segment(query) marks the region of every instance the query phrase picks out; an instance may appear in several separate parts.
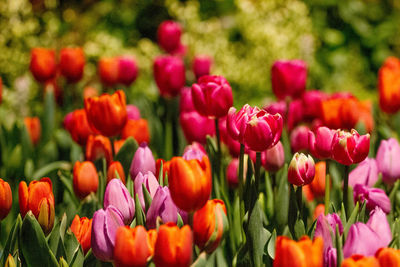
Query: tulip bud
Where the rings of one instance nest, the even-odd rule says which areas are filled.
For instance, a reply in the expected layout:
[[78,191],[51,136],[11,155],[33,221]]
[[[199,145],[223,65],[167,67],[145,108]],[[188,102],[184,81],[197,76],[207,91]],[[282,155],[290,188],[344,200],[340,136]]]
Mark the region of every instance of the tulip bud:
[[141,267],[147,267],[147,262],[149,257],[153,256],[154,252],[154,248],[157,236],[156,230],[151,230],[147,231],[144,227],[139,225],[134,228],[130,228],[126,226],[118,228],[116,235],[115,245],[114,250],[114,263],[116,267],[124,267],[128,266]]
[[310,129],[306,126],[299,126],[294,129],[293,130],[290,135],[290,143],[292,151],[293,152],[299,152],[308,150],[308,137]]
[[323,239],[324,243],[324,254],[325,256],[328,251],[328,249],[333,247],[333,241],[335,241],[331,239],[335,238],[336,232],[336,226],[338,226],[340,236],[343,232],[343,225],[339,216],[335,213],[332,214],[329,214],[325,216],[326,215],[321,214],[317,219],[317,220],[314,237],[320,237]]
[[118,209],[113,206],[108,206],[105,210],[101,209],[95,212],[93,216],[92,224],[91,241],[92,251],[95,257],[103,261],[111,261],[113,258],[113,254],[117,229],[121,226],[125,226],[122,217],[122,216]]
[[400,60],[395,57],[388,57],[382,66],[379,70],[378,75],[379,100],[381,110],[387,113],[396,113],[400,108],[400,93],[398,89],[398,86],[400,82]]
[[178,23],[174,21],[169,20],[162,22],[159,26],[157,33],[157,38],[159,46],[163,49],[168,53],[173,53],[178,50],[181,44],[181,40],[180,40],[182,32],[182,29],[179,23]]
[[28,117],[24,118],[24,123],[30,137],[31,141],[33,145],[37,145],[39,143],[41,135],[41,125],[40,121],[38,117]]
[[101,135],[90,135],[87,141],[86,146],[86,159],[89,161],[93,161],[93,162],[104,157],[109,164],[112,160],[112,151],[111,144],[110,140],[106,137]]
[[154,175],[156,172],[155,165],[155,161],[152,153],[150,149],[144,141],[137,150],[134,156],[131,164],[130,169],[131,178],[135,178],[138,174],[139,172],[146,173],[149,171],[153,173]]
[[11,209],[12,203],[12,192],[10,186],[7,182],[0,178],[0,221],[4,219],[7,216]]
[[182,59],[176,57],[170,56],[158,56],[154,61],[153,68],[154,76],[155,80],[160,92],[161,96],[166,97],[174,97],[178,95],[180,91],[185,85],[185,68]]
[[342,164],[346,165],[350,165],[355,163],[359,163],[365,159],[368,156],[370,144],[370,135],[368,134],[360,136],[357,131],[353,129],[351,133],[337,130],[334,136],[332,143],[332,151],[333,159]]
[[149,208],[147,212],[146,219],[146,226],[149,228],[156,228],[157,224],[157,218],[160,217],[161,221],[164,223],[172,222],[175,223],[177,222],[178,209],[172,200],[170,193],[169,187],[163,187],[159,186],[156,192]]
[[365,160],[360,163],[357,167],[350,172],[349,177],[349,185],[353,187],[357,184],[362,184],[371,187],[378,181],[378,171],[377,162],[375,159],[371,158],[366,158]]
[[300,99],[296,99],[292,101],[291,101],[288,107],[287,118],[287,127],[289,131],[292,131],[293,128],[301,122],[304,121],[303,110],[303,104],[301,100]]
[[124,224],[130,224],[134,218],[135,212],[135,203],[128,190],[122,182],[118,179],[112,179],[107,185],[104,195],[104,208],[111,206],[117,209],[120,213],[122,217]]
[[126,104],[127,116],[128,120],[137,120],[141,118],[140,116],[140,112],[139,107],[138,109],[135,105],[129,104],[127,106]]
[[85,64],[85,57],[82,48],[65,48],[61,49],[60,54],[60,62],[59,66],[60,66],[61,73],[69,82],[74,83],[78,82],[82,78]]
[[302,97],[303,114],[305,119],[310,120],[321,117],[322,110],[321,109],[321,103],[328,98],[328,94],[322,91],[318,90],[312,90],[304,93]]
[[378,259],[380,266],[394,267],[400,265],[400,251],[393,248],[382,248],[378,250],[378,251],[375,255],[376,258]]
[[122,130],[121,136],[123,139],[127,139],[129,137],[133,137],[136,141],[138,143],[146,142],[146,143],[150,142],[150,136],[148,124],[148,121],[144,119],[140,119],[136,120],[127,120],[126,124]]
[[290,183],[297,186],[301,186],[306,185],[311,183],[314,178],[315,174],[315,165],[314,161],[310,155],[307,156],[302,153],[301,154],[297,153],[293,156],[288,169],[288,179]]
[[156,267],[170,267],[174,266],[189,267],[191,263],[192,255],[192,245],[193,243],[192,232],[189,225],[185,225],[180,229],[173,223],[166,223],[168,224],[161,225],[159,229],[157,239],[155,245],[154,255],[153,260]]
[[156,178],[152,172],[149,171],[143,175],[140,171],[138,174],[134,179],[134,188],[135,196],[138,195],[139,201],[141,205],[143,210],[145,210],[145,203],[143,189],[142,185],[144,185],[149,193],[152,199],[154,199],[154,196],[160,186]]
[[90,126],[87,117],[87,115],[84,109],[77,109],[79,110],[75,110],[67,115],[64,120],[64,126],[69,132],[73,140],[79,144],[83,146],[86,145],[88,137],[91,135],[95,135],[97,133]]
[[278,171],[284,164],[285,160],[285,158],[284,149],[282,144],[279,140],[278,143],[272,147],[266,150],[261,153],[261,162],[263,166],[267,171],[274,172]]
[[129,56],[122,56],[117,58],[118,62],[118,81],[126,86],[128,86],[132,84],[136,79],[138,74],[138,68],[136,62],[134,58]]
[[212,59],[209,57],[204,55],[202,56],[196,56],[193,61],[192,68],[193,68],[193,72],[195,75],[196,79],[198,79],[202,76],[211,74],[210,73],[211,66],[212,64]]
[[205,250],[209,254],[213,252],[219,245],[225,232],[229,229],[228,220],[226,216],[226,209],[225,205],[223,201],[218,199],[214,199],[212,200],[208,200],[204,207],[198,210],[194,213],[193,222],[193,227],[194,239],[195,243],[201,250]]
[[280,61],[275,61],[271,69],[271,75],[272,89],[277,98],[283,100],[287,97],[298,98],[302,96],[304,92],[306,87],[307,73],[307,67],[305,62],[301,60],[278,60]]
[[12,255],[10,253],[7,258],[5,263],[5,267],[16,267],[16,264],[14,259]]
[[98,188],[99,179],[96,168],[92,162],[88,161],[81,162],[77,161],[74,166],[73,171],[73,186],[75,194],[81,199],[85,198],[87,196],[92,192],[96,192]]
[[107,86],[113,86],[118,83],[119,75],[119,62],[120,61],[115,58],[101,58],[98,63],[98,70],[102,83],[106,85]]
[[190,145],[185,148],[184,153],[182,157],[186,160],[197,159],[200,161],[202,160],[203,156],[205,156],[207,155],[205,150],[203,146],[200,144],[196,142],[192,142],[194,143]]
[[30,70],[35,79],[39,82],[45,82],[53,78],[56,74],[56,63],[55,54],[54,50],[43,48],[35,48],[31,50]]
[[204,206],[209,198],[211,191],[212,182],[211,177],[211,166],[208,157],[204,156],[201,162],[198,159],[186,160],[180,157],[175,157],[171,159],[169,174],[169,187],[172,198],[177,207],[187,212],[192,212],[197,210]]
[[395,160],[400,154],[400,146],[397,140],[393,138],[386,140],[382,140],[378,149],[376,157],[376,160],[379,172],[382,173],[382,180],[386,183],[393,184],[396,180],[400,178],[400,165],[394,164]]
[[356,184],[353,189],[354,199],[355,202],[359,202],[362,204],[365,200],[366,202],[366,207],[368,211],[374,210],[376,206],[377,207],[381,208],[384,212],[388,214],[389,213],[391,209],[391,205],[389,197],[386,195],[385,191],[379,188],[370,188],[364,185],[360,184]]
[[310,131],[308,137],[308,141],[309,149],[312,155],[317,158],[322,159],[328,159],[332,157],[332,144],[333,138],[335,134],[335,131],[330,129],[326,127],[318,127],[315,134],[314,133]]
[[109,165],[107,173],[107,185],[112,179],[117,178],[118,178],[116,174],[118,173],[118,175],[123,184],[125,184],[126,178],[125,180],[125,175],[124,170],[122,164],[118,161],[114,161]]
[[76,215],[73,220],[71,226],[71,230],[74,234],[79,243],[80,243],[84,253],[85,255],[91,247],[91,239],[92,223],[92,219],[87,219],[89,218],[85,217],[80,218],[79,215]]

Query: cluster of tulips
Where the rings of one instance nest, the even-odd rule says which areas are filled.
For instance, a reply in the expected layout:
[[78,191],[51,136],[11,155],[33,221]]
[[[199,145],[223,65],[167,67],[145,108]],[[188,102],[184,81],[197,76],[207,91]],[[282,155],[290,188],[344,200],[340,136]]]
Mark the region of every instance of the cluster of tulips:
[[[99,96],[96,89],[87,86],[83,93],[82,108],[71,111],[64,116],[63,125],[73,141],[82,148],[84,159],[74,162],[72,171],[58,171],[58,177],[19,182],[18,199],[20,214],[9,236],[0,261],[4,266],[16,266],[16,262],[32,266],[41,262],[50,266],[98,266],[99,261],[117,266],[209,266],[226,264],[237,266],[400,266],[400,229],[398,197],[400,170],[395,161],[400,155],[400,145],[395,138],[379,139],[375,136],[371,102],[359,100],[349,92],[330,94],[317,90],[306,91],[307,64],[300,60],[278,60],[271,67],[272,90],[278,100],[259,108],[247,104],[236,110],[233,106],[233,93],[230,83],[222,76],[211,74],[212,59],[206,56],[196,56],[191,66],[196,82],[187,87],[185,60],[187,47],[181,41],[182,27],[175,21],[165,21],[159,27],[157,35],[160,48],[168,54],[154,58],[154,77],[167,113],[163,131],[167,151],[180,135],[170,134],[170,122],[178,121],[188,145],[181,154],[174,148],[162,158],[153,151],[149,122],[135,105],[128,104],[125,92],[138,76],[138,67],[133,57],[127,56],[100,59],[98,66],[100,79],[106,91]],[[53,50],[35,47],[32,51],[30,69],[34,78],[47,87],[62,75],[69,84],[77,83],[83,76],[85,58],[82,48],[63,48],[57,61]],[[379,101],[381,110],[390,114],[400,110],[400,59],[388,58],[379,72]],[[54,178],[62,181],[65,200],[75,208],[72,222],[62,215],[53,192]],[[12,205],[12,188],[0,178],[0,219],[7,217]],[[37,145],[41,138],[41,124],[38,117],[25,118],[24,123],[32,144]],[[172,112],[172,102],[179,97],[179,113]],[[113,91],[114,85],[125,85],[126,89]],[[377,144],[377,154],[373,159],[372,144]],[[26,241],[23,234],[28,232],[34,232]]]

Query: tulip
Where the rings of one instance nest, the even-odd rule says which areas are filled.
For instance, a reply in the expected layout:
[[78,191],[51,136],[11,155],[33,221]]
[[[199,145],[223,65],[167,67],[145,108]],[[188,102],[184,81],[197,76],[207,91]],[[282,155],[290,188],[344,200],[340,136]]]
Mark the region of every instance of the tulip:
[[24,118],[24,123],[27,130],[30,138],[33,145],[37,145],[39,143],[41,135],[41,125],[40,121],[38,117],[28,117]]
[[107,173],[107,185],[112,179],[117,178],[117,172],[118,174],[118,175],[123,184],[126,182],[124,170],[122,164],[118,161],[114,161],[109,165]]
[[324,161],[320,161],[315,164],[315,176],[312,182],[308,185],[305,187],[309,187],[309,188],[312,195],[311,201],[314,197],[324,197],[325,195],[325,189],[326,169],[326,162]]
[[122,90],[118,90],[112,95],[107,94],[103,94],[99,97],[86,98],[84,101],[85,105],[85,110],[87,114],[89,122],[92,125],[102,134],[106,136],[114,136],[120,133],[125,125],[127,120],[126,103],[126,99],[125,94]]
[[109,139],[108,138],[101,135],[90,135],[87,141],[86,146],[86,159],[89,161],[95,161],[102,158],[105,158],[107,163],[109,164],[112,160],[112,152],[111,143]]
[[400,251],[393,248],[381,248],[375,255],[375,256],[378,260],[381,267],[382,266],[393,267],[400,266]]
[[54,50],[43,48],[35,48],[31,50],[30,70],[35,79],[39,82],[45,82],[53,78],[56,74],[56,69],[57,67]]
[[124,224],[130,224],[134,218],[135,212],[135,203],[130,194],[128,190],[122,182],[118,179],[112,179],[107,185],[104,195],[104,208],[111,206],[117,209],[120,213],[122,217]]
[[76,161],[74,165],[73,172],[73,186],[75,194],[81,199],[85,198],[87,196],[92,192],[96,192],[98,188],[99,179],[95,165],[90,161],[86,161],[82,162]]
[[85,57],[82,48],[78,47],[76,48],[65,48],[61,49],[60,54],[60,62],[59,66],[60,66],[61,73],[69,82],[74,83],[78,82],[82,78],[85,64]]
[[379,101],[380,106],[381,110],[387,113],[396,113],[400,108],[400,93],[398,89],[400,84],[400,60],[395,57],[388,57],[382,66],[379,70],[378,75]]
[[192,233],[190,226],[186,225],[180,229],[173,223],[166,223],[168,224],[161,225],[159,229],[157,239],[155,245],[154,255],[153,260],[156,267],[168,267],[179,266],[181,267],[190,266],[192,257],[192,246],[193,242]]
[[319,127],[316,131],[314,135],[314,133],[310,131],[308,137],[309,150],[314,157],[321,159],[328,159],[332,157],[332,144],[333,138],[335,134],[335,131],[330,129],[326,127]]
[[163,187],[159,186],[156,192],[149,208],[147,212],[146,219],[146,226],[149,228],[156,228],[158,216],[164,224],[170,222],[176,223],[178,218],[178,209],[172,200],[170,193],[169,187]]
[[237,187],[239,182],[238,179],[238,170],[239,162],[238,158],[235,158],[231,160],[227,167],[226,172],[226,176],[229,187],[234,188],[236,188]]
[[324,266],[327,267],[336,267],[337,265],[337,252],[336,248],[330,247],[329,247],[324,255]]
[[284,236],[278,236],[277,241],[276,239],[275,257],[273,264],[273,267],[285,267],[289,266],[296,267],[323,267],[323,242],[322,238],[315,238],[312,242],[307,235],[303,237],[297,242],[288,238]]
[[304,93],[302,97],[303,113],[305,119],[312,120],[316,118],[320,118],[322,113],[321,106],[322,101],[326,100],[329,96],[327,94],[319,90],[312,90]]
[[205,156],[207,155],[205,150],[203,146],[200,144],[196,142],[192,143],[194,144],[188,146],[184,149],[184,153],[182,157],[186,160],[197,159],[200,161],[202,160],[203,156]]
[[314,178],[315,174],[315,165],[314,161],[310,155],[306,156],[305,154],[301,153],[302,154],[296,153],[293,157],[290,163],[288,170],[288,179],[290,183],[297,186],[301,186],[306,185],[311,183]]
[[141,118],[140,115],[140,111],[135,105],[129,104],[127,106],[126,104],[127,116],[128,120],[137,120]]
[[96,131],[91,128],[88,121],[87,116],[87,115],[84,109],[78,109],[70,113],[65,117],[64,123],[65,127],[69,132],[73,140],[79,144],[83,146],[86,145],[88,137],[92,135],[96,134]]
[[278,99],[285,99],[286,97],[297,98],[302,96],[304,92],[306,87],[307,71],[307,67],[305,62],[301,60],[281,60],[274,63],[271,69],[271,75],[272,89],[274,93]]
[[121,135],[122,138],[125,139],[129,137],[133,137],[136,141],[139,144],[143,142],[149,143],[150,141],[150,135],[149,131],[148,122],[146,119],[140,119],[136,120],[127,120],[126,124],[122,130]]
[[376,232],[382,241],[382,243],[387,244],[383,246],[388,246],[388,245],[392,239],[392,235],[390,226],[385,213],[378,207],[374,207],[376,208],[370,212],[370,217],[368,221],[367,222],[367,226],[369,226],[372,230]]
[[138,74],[138,68],[136,62],[134,58],[129,56],[122,56],[117,58],[118,62],[118,81],[126,86],[128,86],[133,83],[136,79]]
[[323,204],[318,204],[315,208],[313,214],[313,220],[316,220],[321,214],[324,215],[325,209],[325,205]]
[[375,209],[375,207],[380,207],[385,213],[389,213],[391,209],[391,205],[389,197],[386,194],[384,190],[377,188],[370,188],[364,185],[360,184],[356,184],[353,189],[354,199],[355,202],[359,202],[362,203],[366,200],[366,208],[370,211]]
[[371,158],[366,158],[365,160],[358,164],[358,166],[350,172],[349,177],[349,185],[353,187],[357,184],[362,184],[371,187],[378,181],[378,171],[377,162],[375,159]]
[[192,97],[193,103],[197,111],[203,116],[214,118],[220,118],[226,116],[230,107],[233,105],[233,100],[232,91],[231,87],[228,82],[224,77],[220,76],[212,76],[207,75],[200,77],[196,83],[192,85]]
[[6,260],[4,267],[15,267],[17,266],[15,262],[14,257],[10,254],[9,254]]
[[301,100],[302,99],[296,99],[292,101],[291,101],[288,107],[287,117],[286,119],[287,127],[289,131],[292,131],[293,128],[301,122],[304,121],[303,109],[303,104]]
[[10,186],[7,182],[0,178],[0,221],[4,219],[8,214],[10,212],[12,204],[12,194]]
[[326,215],[321,214],[317,219],[317,220],[314,237],[320,237],[323,239],[324,243],[324,255],[328,257],[327,253],[330,251],[327,251],[333,247],[333,242],[332,238],[334,238],[336,234],[336,226],[338,226],[340,236],[343,232],[343,225],[341,221],[339,216],[335,213],[332,214],[329,214],[325,216]]
[[237,140],[242,144],[243,144],[251,150],[256,151],[262,151],[272,147],[277,144],[281,136],[283,124],[282,117],[278,114],[272,115],[256,107],[253,108],[246,104],[236,115],[236,109],[232,107],[229,111],[227,118],[227,126],[228,132],[233,139]]
[[[145,210],[145,203],[143,190],[142,186],[144,183],[144,185],[151,197],[153,199],[160,185],[157,180],[157,179],[152,172],[148,171],[143,175],[140,171],[138,174],[134,179],[134,188],[135,196],[138,195],[139,200],[143,210]],[[147,209],[149,208],[148,206]]]
[[53,227],[54,223],[55,210],[54,209],[55,204],[54,200],[54,196],[52,190],[52,183],[50,179],[46,177],[41,179],[40,181],[31,181],[28,187],[25,181],[20,182],[18,191],[19,199],[20,212],[23,218],[30,209],[38,221],[44,233],[46,234],[50,233]]
[[191,111],[189,112],[181,112],[179,118],[180,124],[183,131],[185,137],[188,143],[197,142],[204,144],[206,143],[206,135],[214,135],[215,132],[214,123],[211,119],[202,116],[196,111]]
[[154,254],[154,248],[157,236],[156,230],[150,230],[148,231],[142,226],[139,225],[134,228],[130,228],[127,226],[118,228],[116,235],[115,245],[114,250],[114,263],[116,267],[146,267],[147,265],[148,258]]
[[364,257],[361,255],[354,255],[350,258],[348,258],[343,261],[341,267],[378,267],[380,266],[378,261],[376,258],[372,257]]
[[294,129],[293,130],[290,135],[290,143],[292,151],[293,152],[305,151],[308,150],[308,137],[310,129],[306,126],[299,126]]
[[267,171],[274,172],[278,171],[284,164],[285,158],[284,149],[282,144],[279,140],[278,143],[274,146],[266,150],[261,153],[261,162],[263,166]]
[[114,249],[117,230],[120,226],[124,226],[123,218],[119,210],[113,206],[108,206],[105,210],[101,209],[95,212],[93,216],[92,224],[91,241],[92,251],[95,257],[103,261],[111,261],[113,258],[113,253]]
[[365,159],[368,156],[370,144],[370,138],[369,134],[363,135],[359,135],[357,131],[353,129],[351,133],[339,130],[337,130],[332,141],[332,153],[333,159],[342,164],[346,165],[350,165],[355,163],[359,163]]
[[228,230],[228,221],[226,215],[226,209],[225,205],[223,201],[218,199],[214,199],[212,200],[208,200],[204,207],[198,210],[194,213],[193,222],[193,226],[194,242],[201,250],[205,250],[209,254],[213,252],[219,245],[225,232]]
[[393,138],[389,138],[388,140],[382,140],[378,149],[376,157],[376,160],[379,172],[382,173],[382,180],[386,183],[393,184],[396,180],[400,178],[400,163],[398,166],[395,162],[395,160],[400,154],[400,146],[397,140]]
[[93,97],[98,96],[98,90],[95,88],[90,86],[86,86],[83,91],[83,99]]
[[98,63],[98,70],[102,83],[106,85],[107,86],[113,86],[118,83],[119,77],[119,60],[116,58],[101,58]]
[[71,226],[71,230],[74,234],[79,243],[80,243],[85,255],[91,246],[91,239],[92,223],[92,219],[87,219],[89,218],[85,217],[80,218],[79,215],[76,215],[73,220]]
[[210,73],[211,66],[212,64],[212,60],[210,57],[203,55],[201,56],[196,56],[193,61],[192,66],[193,72],[195,75],[196,79],[198,79],[202,76],[211,74]]
[[173,53],[177,51],[180,47],[181,43],[180,37],[181,39],[182,29],[179,23],[175,22],[176,21],[166,20],[168,21],[163,21],[159,26],[157,32],[157,38],[159,46],[163,49],[168,53]]
[[285,101],[278,101],[276,102],[272,102],[265,106],[264,107],[263,109],[267,111],[269,113],[273,115],[278,114],[280,114],[283,119],[286,120],[287,110],[287,105]]
[[131,178],[135,178],[138,174],[139,172],[146,173],[149,171],[153,173],[154,175],[156,172],[155,165],[155,161],[152,153],[150,149],[144,141],[143,143],[141,143],[139,148],[136,150],[135,154],[131,163],[130,170]]
[[230,155],[233,157],[239,157],[240,151],[240,143],[236,140],[232,138],[228,132],[227,127],[227,121],[226,117],[222,117],[224,118],[219,119],[219,126],[221,141],[228,147]]
[[121,149],[125,142],[125,140],[114,140],[113,147],[114,145],[114,153],[117,154],[118,154],[119,150]]
[[178,95],[181,89],[185,84],[185,68],[182,59],[176,57],[170,56],[159,56],[154,60],[153,69],[155,80],[160,92],[161,96],[169,98],[170,97],[174,97]]

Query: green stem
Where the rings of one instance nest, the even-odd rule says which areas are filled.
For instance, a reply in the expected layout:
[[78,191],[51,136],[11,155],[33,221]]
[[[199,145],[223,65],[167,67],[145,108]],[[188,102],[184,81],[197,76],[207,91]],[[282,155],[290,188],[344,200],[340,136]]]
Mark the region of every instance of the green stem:
[[261,152],[256,152],[256,156],[255,173],[255,184],[256,194],[255,199],[256,201],[258,197],[259,187],[260,178],[261,160]]
[[325,204],[324,202],[325,208],[324,213],[326,216],[329,212],[330,198],[330,177],[329,173],[327,173],[325,179]]
[[300,214],[300,218],[303,218],[303,205],[302,190],[302,186],[298,186],[300,187],[297,187],[296,192],[296,198],[298,206],[299,214]]
[[343,196],[343,201],[346,215],[347,219],[350,214],[349,213],[349,208],[348,206],[349,202],[348,193],[349,169],[349,165],[345,165],[344,174],[344,179]]
[[224,177],[221,177],[221,160],[222,155],[221,150],[221,144],[219,126],[219,122],[218,124],[219,119],[217,118],[216,117],[215,122],[216,137],[217,145],[217,153],[216,172],[219,179],[221,188],[224,188],[224,180],[223,182]]
[[244,181],[243,177],[244,171],[244,151],[245,147],[242,143],[240,146],[239,165],[239,172],[238,176],[239,186],[239,193],[238,191],[239,197],[239,203],[240,217],[241,233],[242,241],[246,240],[245,239],[245,235],[244,230],[242,226],[242,221],[244,217],[244,210],[245,210],[243,198],[243,193]]
[[173,140],[173,136],[172,130],[173,132],[172,125],[171,116],[171,112],[170,108],[169,101],[168,99],[164,99],[165,107],[165,129],[164,138],[165,136],[164,142],[165,154],[164,156],[166,160],[168,160],[172,158]]

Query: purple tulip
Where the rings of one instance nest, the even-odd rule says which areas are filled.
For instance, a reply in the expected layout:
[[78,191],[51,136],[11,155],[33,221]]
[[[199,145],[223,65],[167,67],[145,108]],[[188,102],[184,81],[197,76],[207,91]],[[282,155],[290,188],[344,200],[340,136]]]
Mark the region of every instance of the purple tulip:
[[391,209],[391,205],[389,197],[386,194],[384,190],[377,188],[370,188],[364,185],[360,184],[356,184],[353,189],[354,199],[355,202],[359,202],[362,203],[366,200],[366,208],[370,211],[375,209],[375,207],[380,207],[385,213],[389,213]]
[[206,156],[206,153],[202,145],[196,142],[193,142],[192,145],[187,146],[184,151],[184,153],[182,157],[186,160],[197,159],[202,162],[203,156]]
[[393,138],[386,140],[382,140],[380,145],[378,149],[376,159],[379,172],[382,173],[382,178],[383,182],[392,184],[398,179],[400,178],[400,164],[398,164],[396,159],[400,156],[400,146],[397,140]]
[[130,168],[130,173],[132,178],[135,178],[138,174],[139,172],[146,173],[149,171],[153,173],[154,175],[156,172],[156,165],[155,160],[152,153],[150,149],[144,141],[137,150],[133,158]]
[[146,219],[146,224],[148,228],[156,228],[157,217],[160,217],[163,223],[172,222],[176,223],[177,219],[178,209],[174,203],[170,195],[169,187],[159,187],[157,191],[147,212]]
[[202,76],[211,74],[210,73],[211,66],[212,64],[212,60],[209,56],[203,55],[199,55],[195,57],[193,61],[193,73],[195,74],[196,78],[197,79]]
[[140,111],[135,105],[129,104],[125,106],[127,111],[128,120],[137,120],[141,118],[140,113]]
[[333,242],[332,237],[334,237],[336,232],[336,225],[338,225],[340,236],[343,232],[343,226],[339,216],[335,213],[331,214],[329,214],[325,216],[326,215],[321,214],[317,219],[316,227],[315,232],[315,237],[322,237],[324,242],[324,254],[328,248],[333,247]]
[[378,207],[374,207],[376,208],[370,212],[370,217],[367,223],[367,227],[368,226],[377,233],[381,240],[384,245],[381,247],[386,247],[390,242],[392,240],[392,236],[391,229],[387,220],[386,214]]
[[130,56],[122,56],[118,58],[119,63],[118,78],[119,82],[127,86],[128,86],[133,83],[136,79],[138,74],[138,68],[136,62],[134,58]]
[[122,216],[118,209],[113,206],[109,206],[104,210],[102,209],[95,212],[93,216],[91,238],[91,245],[92,251],[95,257],[103,261],[111,261],[113,257],[113,252],[115,244],[116,232],[119,227],[124,225],[123,221]]
[[336,248],[330,247],[324,252],[324,259],[323,257],[324,265],[322,266],[327,267],[336,267],[337,265],[337,252]]
[[372,158],[367,158],[359,164],[358,165],[354,170],[350,172],[349,177],[349,185],[353,187],[357,184],[362,184],[371,187],[377,182],[378,178],[378,169],[376,160]]
[[134,218],[135,212],[135,205],[134,201],[130,195],[129,191],[127,189],[120,179],[112,179],[107,185],[104,195],[104,208],[112,206],[118,209],[122,216],[124,224],[130,224]]
[[148,171],[148,172],[143,175],[140,171],[139,173],[134,180],[134,187],[135,197],[137,193],[141,205],[143,210],[145,210],[145,203],[143,191],[142,184],[144,184],[152,199],[160,186],[156,178],[152,172]]
[[160,93],[163,97],[174,97],[178,95],[185,84],[185,67],[183,62],[180,58],[172,56],[158,56],[154,61],[153,67],[154,77],[157,85],[159,89]]
[[290,142],[291,148],[293,153],[297,152],[302,151],[308,150],[308,132],[310,131],[309,127],[302,125],[293,129],[293,130],[290,135]]

